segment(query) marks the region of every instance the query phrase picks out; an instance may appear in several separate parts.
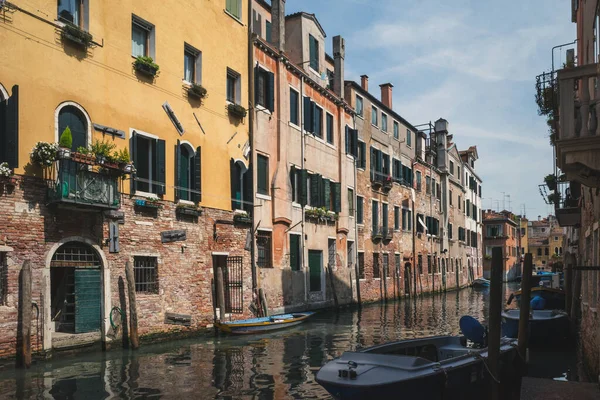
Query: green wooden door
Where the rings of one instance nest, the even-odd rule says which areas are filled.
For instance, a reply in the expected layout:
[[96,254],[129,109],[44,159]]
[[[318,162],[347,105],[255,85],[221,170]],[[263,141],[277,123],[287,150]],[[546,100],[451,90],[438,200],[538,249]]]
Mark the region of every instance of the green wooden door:
[[99,269],[77,269],[75,272],[75,333],[82,333],[96,331],[100,330],[101,326],[101,295],[102,291],[101,272]]
[[322,251],[313,250],[309,250],[309,254],[308,256],[310,277],[309,282],[309,290],[312,292],[321,291],[322,263]]

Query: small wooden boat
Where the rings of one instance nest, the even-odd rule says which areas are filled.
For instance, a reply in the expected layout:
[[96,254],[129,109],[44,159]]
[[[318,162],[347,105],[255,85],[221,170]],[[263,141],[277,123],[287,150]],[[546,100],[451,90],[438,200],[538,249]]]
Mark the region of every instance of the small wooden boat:
[[[543,298],[545,301],[545,309],[551,310],[558,309],[565,309],[565,303],[566,293],[560,286],[560,274],[545,272],[532,276],[532,281],[531,298],[537,296]],[[511,302],[513,297],[517,301],[517,305],[520,307],[521,288],[510,296],[508,304]]]
[[[335,399],[437,399],[446,398],[479,399],[488,397],[492,380],[485,364],[489,353],[484,340],[474,343],[461,336],[438,336],[426,338],[406,340],[384,344],[353,352],[345,352],[342,356],[327,363],[317,372],[316,379]],[[501,342],[500,358],[504,367],[500,374],[503,378],[514,372],[513,364],[516,360],[515,340],[503,338]]]
[[300,324],[315,313],[313,312],[299,312],[299,313],[275,315],[273,316],[234,321],[226,322],[217,322],[215,325],[223,332],[233,334],[250,334],[266,332],[291,327]]
[[[533,346],[541,346],[562,341],[568,337],[569,331],[569,320],[567,315],[564,311],[556,310],[532,310],[530,314],[529,323],[529,343]],[[502,331],[503,335],[509,338],[518,338],[520,310],[515,308],[514,310],[505,310],[502,314]]]
[[482,278],[478,278],[473,281],[472,286],[476,288],[487,288],[490,286],[490,282],[488,279]]

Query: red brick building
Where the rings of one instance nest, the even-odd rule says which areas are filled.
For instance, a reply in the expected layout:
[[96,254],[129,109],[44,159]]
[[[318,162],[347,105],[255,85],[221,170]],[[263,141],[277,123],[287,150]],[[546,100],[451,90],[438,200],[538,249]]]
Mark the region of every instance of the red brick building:
[[483,246],[485,250],[483,266],[483,273],[485,278],[489,280],[491,269],[491,258],[493,248],[499,247],[503,249],[503,281],[511,281],[521,276],[521,269],[519,236],[518,232],[519,226],[517,217],[509,211],[495,212],[491,210],[487,210],[483,212]]

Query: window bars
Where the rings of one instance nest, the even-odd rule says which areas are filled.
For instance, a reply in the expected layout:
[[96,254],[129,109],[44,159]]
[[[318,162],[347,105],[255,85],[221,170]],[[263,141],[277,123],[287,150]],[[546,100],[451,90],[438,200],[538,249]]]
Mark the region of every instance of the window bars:
[[158,265],[156,257],[140,257],[134,257],[134,267],[135,287],[136,293],[145,293],[154,294],[158,293]]

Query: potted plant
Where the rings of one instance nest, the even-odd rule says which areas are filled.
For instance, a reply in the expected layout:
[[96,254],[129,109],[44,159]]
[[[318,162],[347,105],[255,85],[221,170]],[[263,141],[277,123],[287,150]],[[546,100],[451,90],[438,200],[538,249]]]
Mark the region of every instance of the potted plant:
[[391,176],[387,175],[389,176],[385,176],[383,180],[383,187],[386,189],[391,189],[392,185],[392,180]]
[[182,215],[198,216],[202,214],[202,209],[194,204],[178,203],[176,209],[176,213]]
[[58,159],[69,159],[71,155],[72,139],[72,134],[70,128],[67,126],[62,133],[59,139],[57,155]]
[[3,162],[1,163],[0,164],[0,183],[2,183],[13,186],[16,185],[16,179],[13,175],[12,171],[9,167],[7,162]]
[[135,70],[139,72],[149,76],[154,77],[158,74],[159,68],[158,64],[155,63],[152,57],[146,56],[138,56],[133,63]]
[[91,47],[93,40],[93,36],[88,32],[71,23],[66,23],[63,27],[61,31],[61,38],[64,40],[68,40],[74,43],[82,46],[86,48]]
[[37,142],[30,153],[30,157],[32,162],[42,167],[49,167],[53,165],[57,158],[57,145],[54,143],[41,142]]
[[553,174],[548,174],[544,179],[546,184],[550,190],[556,190],[557,184],[557,180],[555,175]]
[[115,144],[102,140],[103,141],[95,140],[92,144],[91,148],[91,152],[96,156],[96,162],[101,165],[104,165],[108,163],[107,167],[112,168],[117,168],[113,155],[113,151],[116,146]]
[[250,215],[246,212],[244,212],[246,211],[234,214],[233,218],[234,222],[242,224],[250,224],[252,223],[252,219]]
[[123,148],[123,149],[116,151],[114,157],[120,169],[126,174],[131,174],[134,169],[130,159],[130,155],[127,148]]
[[199,99],[203,99],[207,97],[208,96],[207,91],[208,90],[201,85],[197,83],[192,83],[190,87],[188,89],[188,95],[190,95]]
[[71,159],[79,163],[85,164],[92,165],[96,162],[96,158],[92,151],[88,147],[79,146],[76,151],[71,153]]
[[247,113],[247,110],[242,106],[238,104],[234,104],[232,103],[228,105],[228,113],[233,116],[241,119],[246,117]]
[[561,199],[561,197],[559,193],[555,192],[549,195],[548,196],[548,203],[558,205]]

